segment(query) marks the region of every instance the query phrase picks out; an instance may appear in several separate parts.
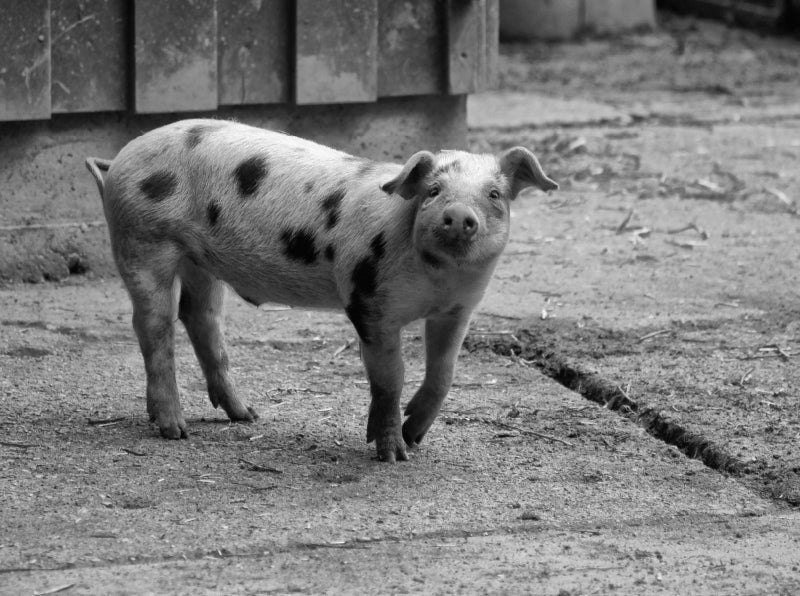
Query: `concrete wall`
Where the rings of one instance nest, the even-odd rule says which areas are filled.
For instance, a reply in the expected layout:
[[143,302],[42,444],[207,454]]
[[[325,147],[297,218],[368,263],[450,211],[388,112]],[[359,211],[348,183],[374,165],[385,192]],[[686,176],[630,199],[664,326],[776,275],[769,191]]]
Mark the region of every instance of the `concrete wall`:
[[[186,117],[203,117],[196,113],[182,115],[79,114],[57,115],[46,121],[0,122],[0,280],[34,282],[63,279],[72,274],[108,275],[114,272],[101,204],[96,185],[83,164],[86,156],[111,158],[131,139],[150,129]],[[216,118],[228,118],[305,137],[362,156],[378,160],[401,161],[419,149],[462,148],[466,146],[466,103],[464,95],[432,95],[381,99],[374,103],[315,106],[272,106],[223,108],[207,114]]]
[[571,38],[583,32],[611,34],[639,27],[655,27],[655,0],[500,0],[500,34],[502,39],[513,40],[539,39],[546,40],[562,40]]

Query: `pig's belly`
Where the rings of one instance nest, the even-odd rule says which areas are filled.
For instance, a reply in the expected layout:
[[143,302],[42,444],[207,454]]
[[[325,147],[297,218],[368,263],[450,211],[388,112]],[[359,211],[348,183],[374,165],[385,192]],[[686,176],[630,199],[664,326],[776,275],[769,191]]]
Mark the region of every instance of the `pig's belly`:
[[335,279],[332,265],[320,255],[312,262],[290,260],[278,255],[272,257],[259,255],[248,251],[230,250],[223,254],[219,254],[210,258],[207,267],[215,276],[224,281],[245,300],[256,305],[268,302],[298,307],[329,309],[340,309],[344,308]]

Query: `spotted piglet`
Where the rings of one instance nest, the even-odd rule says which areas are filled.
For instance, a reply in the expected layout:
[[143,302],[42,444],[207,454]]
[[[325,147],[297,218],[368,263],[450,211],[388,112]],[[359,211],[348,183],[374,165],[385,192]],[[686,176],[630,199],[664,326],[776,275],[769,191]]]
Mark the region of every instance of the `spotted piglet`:
[[[277,302],[299,307],[343,309],[357,330],[371,391],[366,441],[375,441],[380,460],[407,460],[406,445],[418,444],[431,426],[451,385],[456,359],[473,310],[481,299],[509,236],[509,202],[524,188],[557,189],[531,152],[519,146],[492,157],[458,151],[418,152],[401,165],[358,158],[309,141],[232,122],[197,119],[177,122],[144,134],[124,147],[112,162],[90,157],[86,162],[101,191],[116,264],[133,302],[133,324],[143,355],[147,378],[147,411],[165,438],[186,438],[187,429],[179,401],[174,362],[174,311],[184,324],[206,378],[210,400],[215,407],[221,405],[232,421],[253,421],[258,414],[236,396],[222,331],[222,309],[225,283],[251,304]],[[426,367],[424,381],[405,409],[406,421],[401,425],[400,401],[404,378],[400,333],[405,324],[425,318]]]

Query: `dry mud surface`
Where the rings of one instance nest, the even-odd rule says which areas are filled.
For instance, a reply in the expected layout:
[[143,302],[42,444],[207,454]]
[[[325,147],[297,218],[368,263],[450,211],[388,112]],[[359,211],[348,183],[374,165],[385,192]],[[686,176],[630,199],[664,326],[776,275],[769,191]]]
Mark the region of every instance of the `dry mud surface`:
[[[130,322],[130,305],[118,280],[81,280],[57,285],[8,287],[0,290],[0,594],[281,594],[285,593],[792,594],[800,593],[800,472],[797,356],[800,346],[798,207],[800,116],[797,85],[798,43],[690,20],[669,19],[661,32],[559,45],[504,46],[502,88],[530,96],[531,108],[576,100],[601,107],[602,118],[536,119],[510,127],[475,128],[470,142],[477,151],[519,144],[531,146],[563,189],[554,195],[526,194],[513,205],[513,237],[461,355],[460,372],[445,409],[409,462],[390,466],[373,460],[373,446],[364,444],[368,394],[351,326],[341,314],[255,309],[231,298],[227,331],[239,392],[262,414],[254,425],[232,425],[208,404],[199,367],[182,331],[176,349],[183,402],[192,435],[188,441],[163,441],[145,415],[143,367]],[[417,325],[406,332],[407,395],[422,378],[422,343]]]

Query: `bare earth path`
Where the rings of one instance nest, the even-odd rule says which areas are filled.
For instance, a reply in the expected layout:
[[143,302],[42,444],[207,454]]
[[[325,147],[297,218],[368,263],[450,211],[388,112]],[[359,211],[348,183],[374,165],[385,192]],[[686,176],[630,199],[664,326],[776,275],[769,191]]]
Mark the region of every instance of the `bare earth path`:
[[[471,100],[472,146],[480,151],[528,143],[564,189],[551,196],[528,194],[514,204],[513,238],[462,353],[459,376],[444,411],[410,462],[391,466],[373,461],[373,447],[364,444],[368,394],[351,327],[341,314],[255,309],[231,298],[228,335],[238,389],[262,415],[254,425],[232,425],[209,406],[198,366],[183,333],[178,340],[179,381],[192,435],[188,441],[164,442],[145,417],[142,363],[130,325],[130,307],[118,279],[0,288],[0,594],[128,594],[443,593],[578,594],[795,594],[800,592],[800,473],[797,354],[800,350],[799,241],[800,88],[796,87],[799,42],[673,19],[662,32],[579,44],[504,47],[504,93]],[[405,347],[409,396],[422,374],[420,329],[411,327]]]

